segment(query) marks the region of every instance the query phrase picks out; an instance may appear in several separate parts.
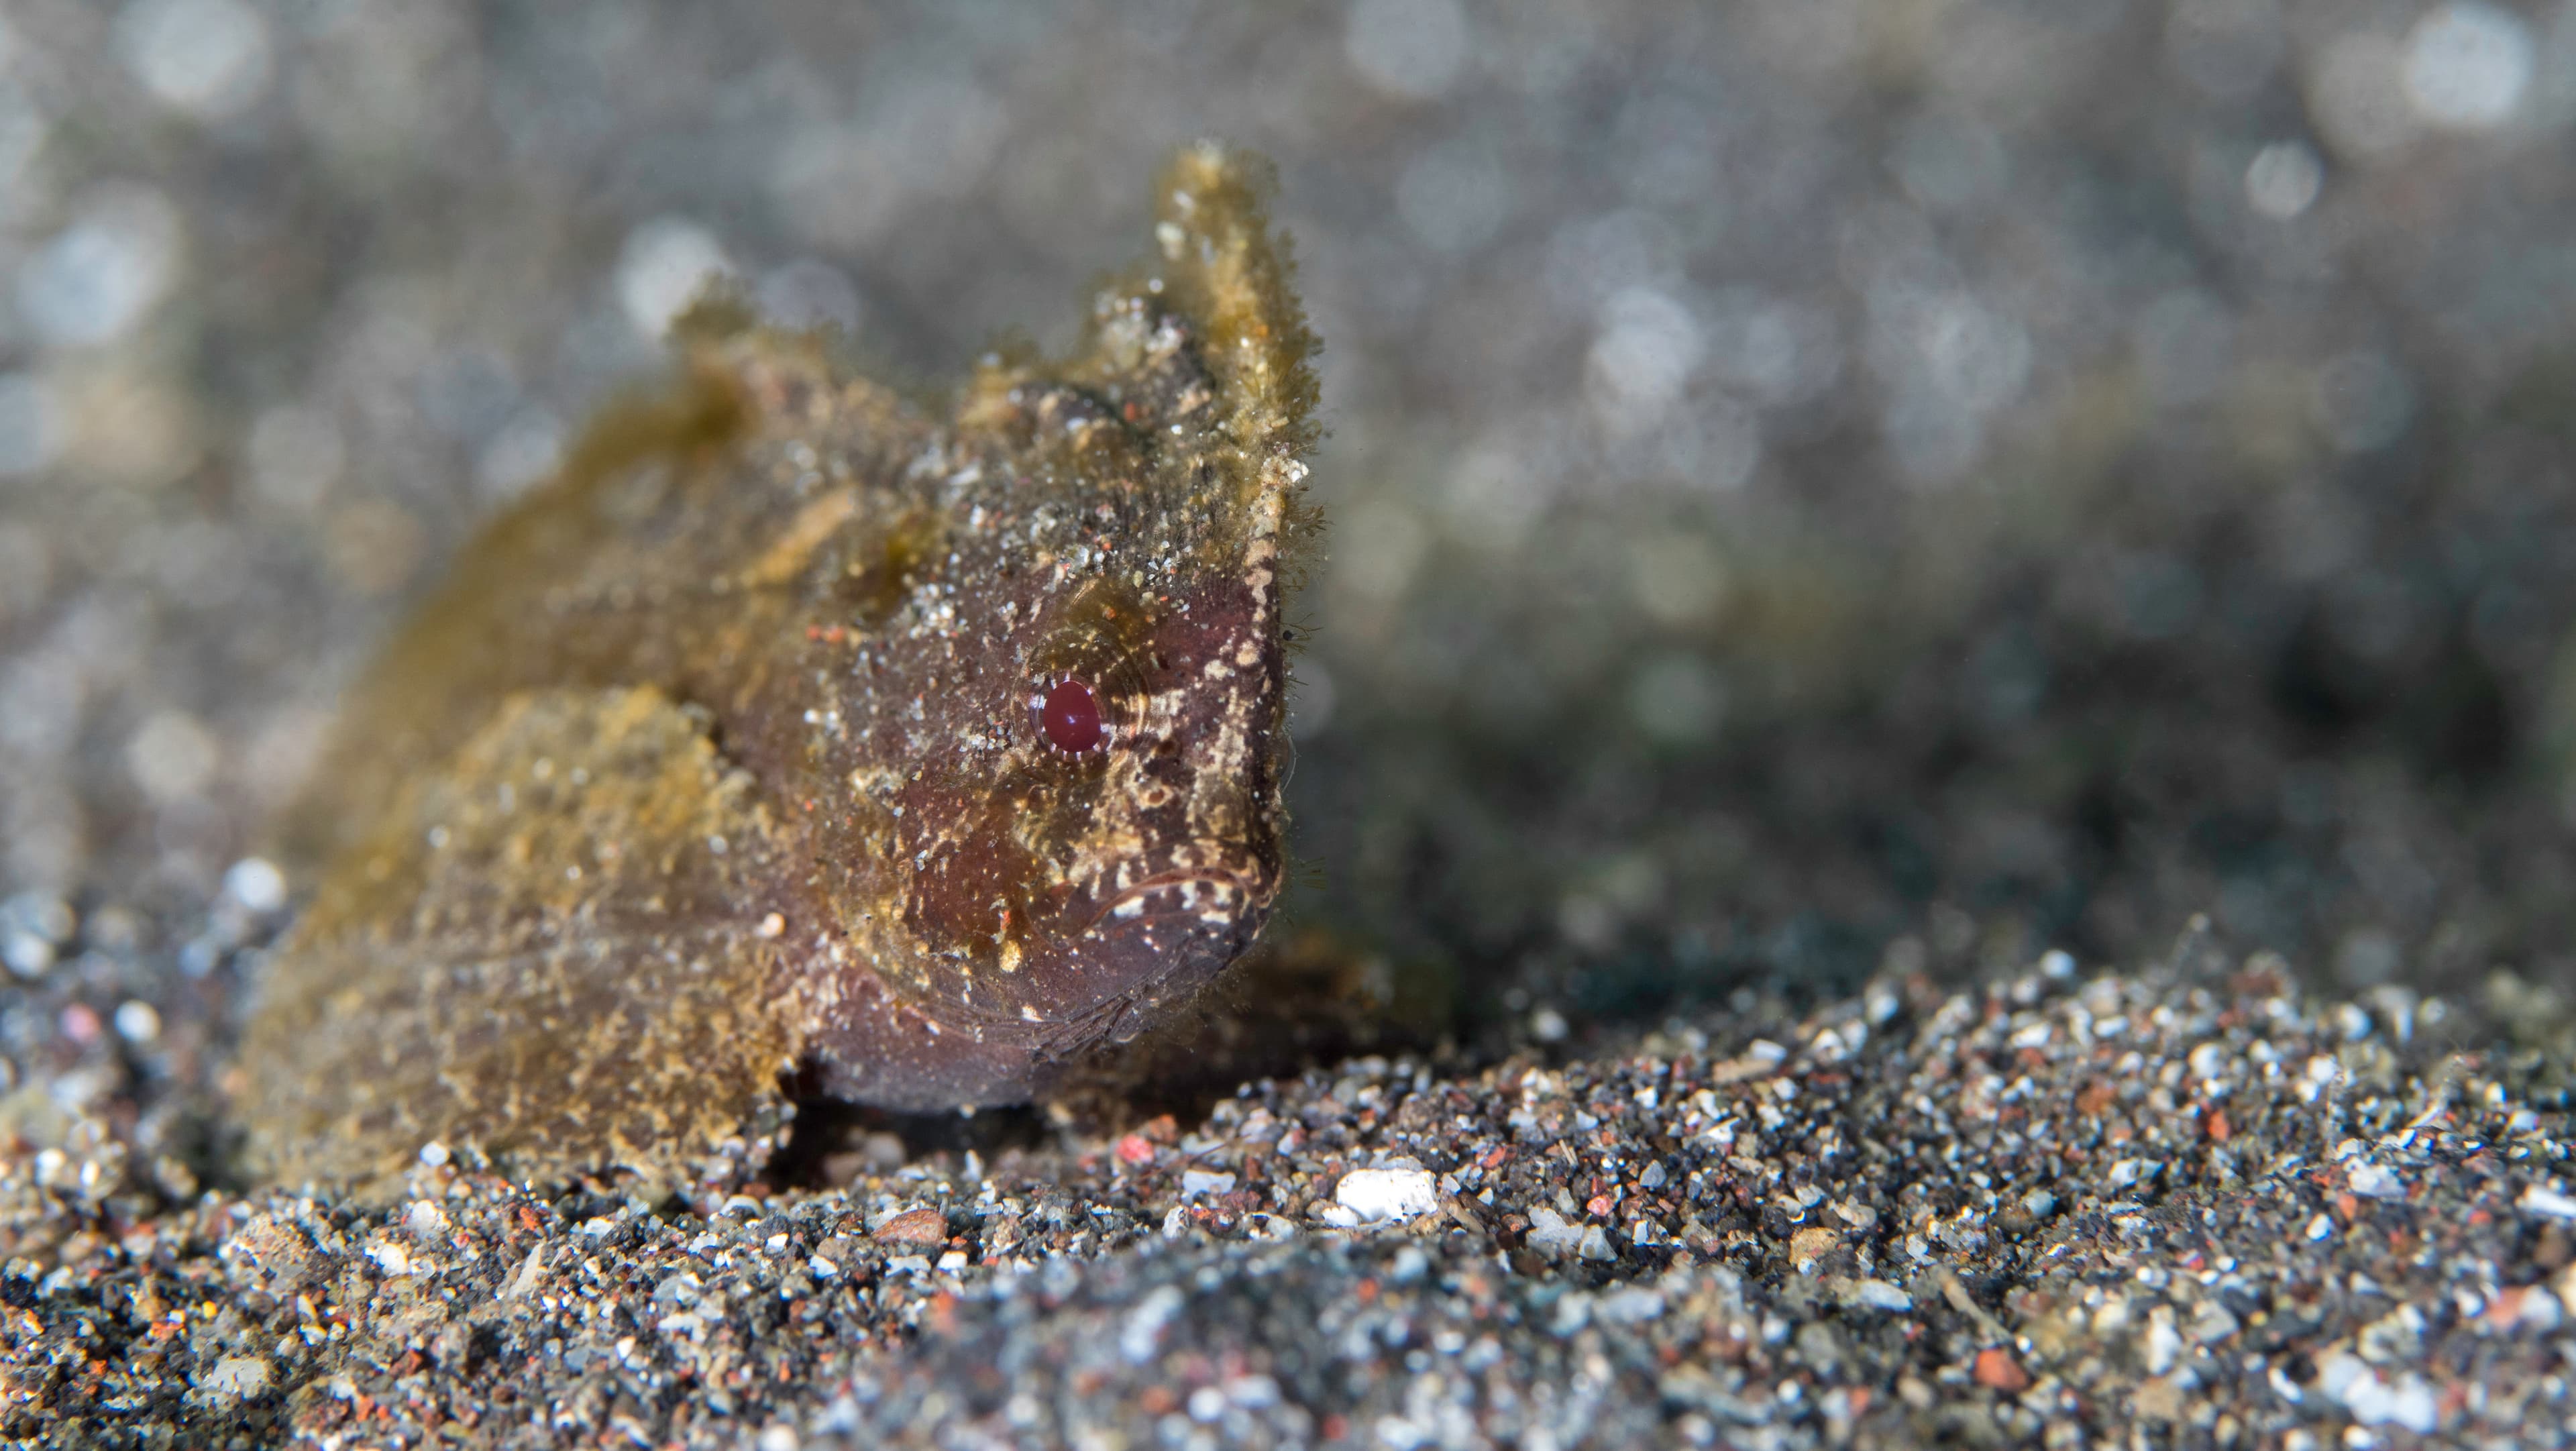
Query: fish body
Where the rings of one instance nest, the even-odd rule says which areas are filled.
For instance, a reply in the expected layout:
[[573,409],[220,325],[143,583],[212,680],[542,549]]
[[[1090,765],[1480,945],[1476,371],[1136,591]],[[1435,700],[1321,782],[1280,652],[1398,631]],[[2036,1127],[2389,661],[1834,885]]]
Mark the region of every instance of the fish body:
[[382,1179],[434,1139],[545,1177],[616,1165],[678,1181],[776,1105],[791,1071],[829,1095],[910,1111],[1017,1102],[1043,1090],[1094,1044],[1128,1038],[1178,1009],[1253,941],[1283,883],[1283,550],[1308,531],[1299,500],[1313,436],[1311,350],[1257,163],[1209,144],[1183,151],[1162,174],[1147,261],[1096,293],[1084,340],[1068,359],[991,356],[942,408],[845,372],[824,337],[772,328],[719,298],[682,319],[678,379],[664,394],[604,414],[556,477],[487,528],[356,687],[289,839],[322,865],[314,897],[281,947],[244,1048],[254,1155],[277,1178]]

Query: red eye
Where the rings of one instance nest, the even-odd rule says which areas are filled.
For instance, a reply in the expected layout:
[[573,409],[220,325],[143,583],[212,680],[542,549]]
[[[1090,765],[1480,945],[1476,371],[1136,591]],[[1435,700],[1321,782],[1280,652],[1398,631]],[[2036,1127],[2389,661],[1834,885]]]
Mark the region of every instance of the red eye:
[[1105,721],[1099,698],[1090,686],[1080,680],[1066,678],[1035,702],[1038,723],[1044,736],[1054,747],[1069,754],[1083,754],[1106,745]]

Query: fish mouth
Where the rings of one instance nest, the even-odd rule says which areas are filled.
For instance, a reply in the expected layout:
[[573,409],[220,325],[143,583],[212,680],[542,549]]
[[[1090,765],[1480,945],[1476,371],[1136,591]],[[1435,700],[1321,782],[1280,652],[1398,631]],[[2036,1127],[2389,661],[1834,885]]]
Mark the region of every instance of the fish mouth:
[[1191,867],[1160,871],[1122,889],[1099,908],[1080,938],[1113,965],[1112,975],[1126,979],[1123,989],[1081,1009],[1044,1020],[1043,1035],[1052,1054],[1072,1054],[1099,1043],[1127,1041],[1157,1021],[1165,1007],[1193,996],[1246,950],[1267,921],[1273,893],[1263,888],[1269,875],[1223,868]]

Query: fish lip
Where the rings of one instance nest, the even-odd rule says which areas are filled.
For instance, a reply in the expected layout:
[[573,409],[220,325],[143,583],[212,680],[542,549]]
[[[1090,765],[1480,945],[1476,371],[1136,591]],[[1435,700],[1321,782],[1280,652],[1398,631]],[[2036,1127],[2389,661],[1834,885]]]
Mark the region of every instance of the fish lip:
[[1220,866],[1216,867],[1176,867],[1157,872],[1125,888],[1100,905],[1086,925],[1086,932],[1107,933],[1136,922],[1171,914],[1143,909],[1124,917],[1119,915],[1121,908],[1132,902],[1141,904],[1153,895],[1200,882],[1238,894],[1234,916],[1257,922],[1267,915],[1271,894],[1259,887],[1269,874]]

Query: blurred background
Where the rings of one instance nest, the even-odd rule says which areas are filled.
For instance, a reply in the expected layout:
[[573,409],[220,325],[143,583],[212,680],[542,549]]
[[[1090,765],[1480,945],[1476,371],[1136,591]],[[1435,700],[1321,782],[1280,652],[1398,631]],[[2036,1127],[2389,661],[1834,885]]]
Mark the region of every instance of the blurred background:
[[735,274],[786,318],[837,320],[868,364],[905,379],[949,376],[1004,330],[1068,342],[1090,278],[1138,253],[1151,169],[1174,143],[1213,133],[1274,155],[1323,359],[1329,439],[1314,477],[1333,532],[1300,606],[1295,917],[1394,963],[1447,970],[1471,1007],[1555,1037],[1765,980],[1833,989],[1881,966],[1959,973],[2064,947],[2089,965],[2159,958],[2196,913],[2236,951],[2274,948],[2320,987],[2472,990],[2529,1008],[2576,980],[2569,625],[2576,620],[2576,5],[2272,0],[1358,0],[1329,4],[407,4],[389,0],[7,0],[0,8],[0,965],[0,1037],[21,1072],[103,1057],[185,1077],[221,1058],[225,1016],[297,882],[260,857],[261,828],[310,763],[337,689],[480,517],[541,477],[599,400],[657,367],[659,331],[710,269]]

